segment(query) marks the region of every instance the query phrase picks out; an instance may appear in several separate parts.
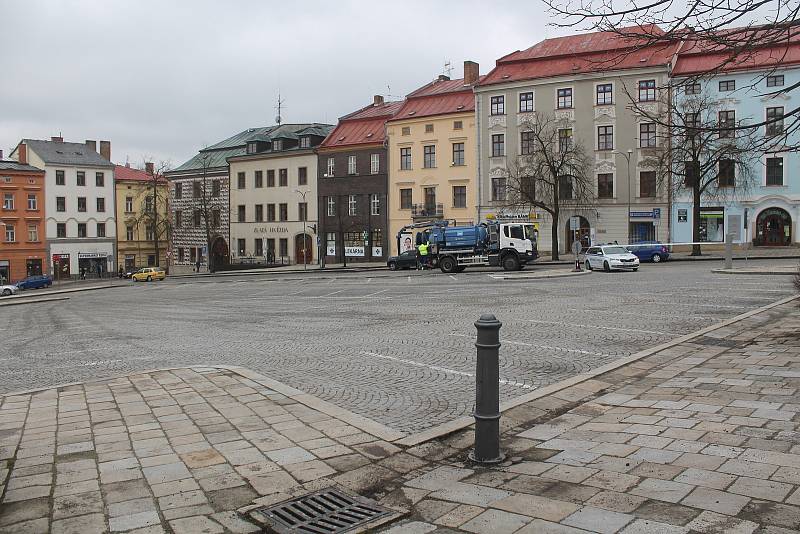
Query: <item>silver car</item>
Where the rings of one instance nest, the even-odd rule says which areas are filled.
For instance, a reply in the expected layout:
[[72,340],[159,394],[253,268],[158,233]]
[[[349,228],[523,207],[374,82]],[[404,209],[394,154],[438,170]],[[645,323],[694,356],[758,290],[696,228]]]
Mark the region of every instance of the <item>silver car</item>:
[[624,247],[619,245],[608,245],[604,246],[594,246],[589,248],[585,253],[585,265],[587,270],[602,269],[607,272],[613,270],[626,270],[637,271],[640,264],[639,258],[633,254]]
[[8,296],[19,293],[18,292],[18,287],[15,285],[0,285],[0,295],[4,296]]

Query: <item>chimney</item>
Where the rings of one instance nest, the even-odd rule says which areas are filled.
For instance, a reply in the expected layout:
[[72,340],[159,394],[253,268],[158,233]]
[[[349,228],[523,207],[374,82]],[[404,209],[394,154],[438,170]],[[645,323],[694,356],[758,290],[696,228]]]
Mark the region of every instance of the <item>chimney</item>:
[[52,136],[51,139],[52,143],[53,142],[63,143],[63,137],[57,136]]
[[18,156],[18,162],[21,164],[28,164],[27,153],[27,147],[24,143],[20,143],[17,148]]
[[154,166],[153,162],[146,162],[145,165],[145,169],[147,174],[152,176],[154,173]]
[[88,148],[92,151],[95,152],[97,151],[97,147],[96,142],[95,140],[86,140],[85,143]]
[[382,95],[374,95],[374,100],[373,105],[375,106],[379,106],[384,104],[384,99]]
[[438,77],[437,81],[441,82],[444,81],[448,81],[450,80],[449,76],[442,74],[441,73]]
[[99,152],[101,156],[110,162],[111,160],[111,145],[110,141],[104,141],[100,140],[100,150]]
[[467,60],[468,61],[464,61],[464,85],[473,85],[478,81],[479,77],[479,64],[475,62]]

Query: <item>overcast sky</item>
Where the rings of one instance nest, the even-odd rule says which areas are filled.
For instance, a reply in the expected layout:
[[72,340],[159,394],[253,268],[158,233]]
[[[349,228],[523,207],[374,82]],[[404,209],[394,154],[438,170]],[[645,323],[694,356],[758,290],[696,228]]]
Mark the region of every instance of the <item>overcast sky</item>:
[[264,1],[146,0],[111,1],[2,0],[0,103],[0,147],[8,154],[21,138],[47,139],[62,132],[65,141],[111,140],[113,161],[140,166],[146,156],[156,161],[169,160],[175,168],[199,150],[249,127],[272,125],[279,89],[284,100],[283,122],[336,122],[337,118],[371,102],[373,93],[400,97],[442,73],[445,61],[453,63],[453,77],[461,77],[465,58],[479,62],[482,74],[488,72],[498,57],[529,46],[546,37],[565,33],[549,26],[542,5],[524,1],[414,1],[391,2],[352,0],[289,2]]

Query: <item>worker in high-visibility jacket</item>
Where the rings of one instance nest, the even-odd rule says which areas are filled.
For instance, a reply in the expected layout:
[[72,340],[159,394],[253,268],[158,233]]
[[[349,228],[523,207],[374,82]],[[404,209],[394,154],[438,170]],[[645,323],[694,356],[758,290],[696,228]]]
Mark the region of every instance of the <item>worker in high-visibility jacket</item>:
[[428,257],[429,253],[428,248],[428,243],[424,243],[419,245],[418,246],[418,253],[420,260],[420,266],[424,269],[428,262]]

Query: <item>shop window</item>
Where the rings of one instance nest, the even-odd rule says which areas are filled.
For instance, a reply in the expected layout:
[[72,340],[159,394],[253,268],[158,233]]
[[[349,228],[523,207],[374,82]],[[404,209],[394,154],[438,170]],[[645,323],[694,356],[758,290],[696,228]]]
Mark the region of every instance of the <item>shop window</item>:
[[699,240],[706,242],[724,242],[724,208],[700,208],[700,214],[699,229],[700,231]]

